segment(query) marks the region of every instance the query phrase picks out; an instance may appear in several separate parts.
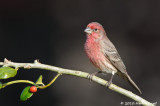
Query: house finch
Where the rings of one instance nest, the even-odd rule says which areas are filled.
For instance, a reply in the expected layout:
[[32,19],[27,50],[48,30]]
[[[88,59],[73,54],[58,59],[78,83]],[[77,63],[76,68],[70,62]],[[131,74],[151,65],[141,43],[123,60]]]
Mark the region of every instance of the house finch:
[[110,80],[109,81],[107,86],[110,87],[108,86],[112,83],[112,79],[115,74],[115,73],[119,76],[123,78],[123,79],[127,81],[140,93],[141,93],[141,91],[128,74],[126,70],[126,68],[118,52],[115,47],[112,43],[108,38],[104,29],[101,24],[100,24],[97,22],[92,22],[88,24],[86,29],[85,30],[86,34],[87,32],[87,39],[85,43],[85,51],[90,60],[100,71],[100,72],[107,73],[111,73],[112,75]]

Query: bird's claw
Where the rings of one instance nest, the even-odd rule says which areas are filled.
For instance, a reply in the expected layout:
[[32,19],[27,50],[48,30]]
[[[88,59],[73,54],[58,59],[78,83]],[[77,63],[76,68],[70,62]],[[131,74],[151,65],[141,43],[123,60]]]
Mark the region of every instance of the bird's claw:
[[112,82],[113,81],[109,81],[104,85],[108,88],[109,88]]
[[90,81],[91,83],[93,76],[96,74],[93,73],[91,74],[90,75],[89,73],[88,78]]
[[101,73],[101,71],[97,71],[99,72],[95,72],[91,74],[90,74],[87,76],[91,83],[93,76],[95,76],[97,73]]
[[110,79],[105,85],[108,89],[110,85],[111,85],[114,74],[113,72],[112,75]]

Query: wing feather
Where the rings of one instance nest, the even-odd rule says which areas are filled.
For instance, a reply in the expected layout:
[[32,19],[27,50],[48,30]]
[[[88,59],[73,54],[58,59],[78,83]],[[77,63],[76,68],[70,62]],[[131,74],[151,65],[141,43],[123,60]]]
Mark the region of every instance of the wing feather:
[[103,42],[102,46],[104,44],[105,49],[103,50],[105,51],[103,51],[107,59],[108,58],[112,64],[113,65],[120,71],[123,73],[127,73],[126,70],[126,68],[119,54],[118,53],[118,52],[115,47],[112,43],[111,41],[107,40],[108,41],[104,40],[107,42]]

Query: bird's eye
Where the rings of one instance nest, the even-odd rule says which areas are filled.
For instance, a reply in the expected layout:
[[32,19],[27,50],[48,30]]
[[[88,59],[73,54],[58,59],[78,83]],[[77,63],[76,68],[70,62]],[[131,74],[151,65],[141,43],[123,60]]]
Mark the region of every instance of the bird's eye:
[[99,29],[94,29],[95,32],[99,31],[97,30]]

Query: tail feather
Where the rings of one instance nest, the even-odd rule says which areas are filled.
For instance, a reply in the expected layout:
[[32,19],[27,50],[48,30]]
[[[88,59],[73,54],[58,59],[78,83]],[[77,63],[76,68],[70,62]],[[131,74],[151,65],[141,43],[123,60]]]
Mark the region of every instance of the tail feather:
[[125,80],[134,88],[141,94],[142,94],[141,90],[139,88],[134,82],[131,78],[127,73],[124,73],[118,72],[119,77],[120,76]]
[[142,94],[141,90],[139,88],[130,77],[131,76],[127,75],[128,81],[132,87],[133,85],[134,89],[135,87],[137,91],[141,94]]

